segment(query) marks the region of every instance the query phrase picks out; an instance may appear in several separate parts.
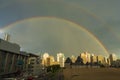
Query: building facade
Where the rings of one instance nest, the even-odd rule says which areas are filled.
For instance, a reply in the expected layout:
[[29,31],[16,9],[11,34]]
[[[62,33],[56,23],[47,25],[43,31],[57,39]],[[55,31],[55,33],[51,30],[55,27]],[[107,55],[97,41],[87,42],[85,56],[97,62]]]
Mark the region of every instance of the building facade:
[[65,57],[63,53],[58,53],[57,56],[57,61],[60,65],[60,67],[64,67],[65,59]]
[[18,71],[19,70],[23,71],[27,70],[27,62],[28,56],[20,53],[20,46],[18,44],[12,43],[9,42],[4,40],[0,39],[0,75],[4,75],[14,73]]
[[110,54],[109,57],[111,65],[114,61],[118,60],[117,59],[117,56],[114,54]]
[[55,65],[54,64],[55,61],[53,56],[49,56],[48,58],[47,56],[46,63],[47,61],[47,66]]
[[86,52],[82,53],[81,52],[80,56],[83,60],[83,62],[85,65],[88,61],[89,64],[91,61],[91,57],[90,53]]
[[35,75],[39,75],[42,71],[42,67],[43,67],[41,63],[42,62],[41,58],[42,57],[34,54],[29,53],[31,54],[29,54],[28,65],[28,74]]
[[96,63],[97,61],[97,56],[93,54],[91,56],[91,63]]

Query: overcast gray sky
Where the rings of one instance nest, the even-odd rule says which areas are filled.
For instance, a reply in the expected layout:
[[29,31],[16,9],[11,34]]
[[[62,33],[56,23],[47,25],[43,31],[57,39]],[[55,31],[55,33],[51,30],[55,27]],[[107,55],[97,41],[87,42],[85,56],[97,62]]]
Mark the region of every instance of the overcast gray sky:
[[[119,13],[120,15],[120,8],[119,10],[120,4],[119,6],[120,0],[0,0],[0,27],[3,28],[8,25],[13,23],[19,20],[21,20],[33,17],[34,16],[40,16],[38,17],[45,16],[50,16],[63,19],[76,23],[89,31],[98,38],[101,43],[106,47],[110,54],[111,53],[115,53],[118,55],[120,55],[120,19]],[[2,35],[2,34],[0,35],[1,37]],[[14,37],[13,35],[12,37]],[[23,28],[22,29],[23,31]]]

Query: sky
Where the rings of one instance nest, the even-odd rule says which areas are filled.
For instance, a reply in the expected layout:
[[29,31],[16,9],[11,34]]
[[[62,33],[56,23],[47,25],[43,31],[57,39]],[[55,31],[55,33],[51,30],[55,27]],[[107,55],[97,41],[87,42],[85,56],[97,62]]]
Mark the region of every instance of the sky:
[[[74,50],[69,49],[71,47],[68,44],[75,41],[77,40],[72,41],[73,35],[74,37],[76,33],[71,32],[70,34],[69,30],[77,30],[77,28],[75,27],[74,23],[77,24],[82,27],[81,29],[78,29],[77,34],[78,35],[75,39],[79,40],[80,37],[84,38],[82,42],[87,39],[88,36],[90,36],[92,36],[87,34],[87,32],[88,31],[97,38],[97,40],[99,40],[108,51],[108,53],[116,53],[119,57],[120,55],[120,34],[120,19],[119,15],[120,13],[119,6],[120,0],[0,0],[0,25],[1,33],[0,35],[2,38],[3,34],[2,32],[7,32],[12,34],[11,37],[13,38],[13,42],[15,41],[19,43],[23,49],[23,50],[36,52],[39,51],[37,48],[43,46],[40,50],[42,52],[47,51],[50,53],[63,52],[67,54],[71,53],[77,53],[79,52],[78,47],[82,51],[82,46],[78,46],[77,44],[82,44],[80,43],[72,43],[77,45],[73,46]],[[41,46],[33,47],[35,48],[33,51],[32,47],[28,46],[27,43],[23,45],[22,41],[23,42],[25,42],[25,39],[22,40],[21,38],[26,36],[22,36],[18,38],[14,34],[19,35],[20,31],[27,32],[24,30],[28,30],[29,32],[30,33],[42,28],[43,30],[50,29],[48,28],[37,27],[34,31],[31,27],[27,27],[30,26],[41,26],[45,25],[45,23],[44,22],[46,22],[46,27],[47,26],[51,25],[52,26],[58,26],[58,28],[52,28],[53,32],[56,30],[62,29],[65,33],[61,33],[66,36],[71,35],[69,43],[67,44],[66,45],[68,49],[68,50],[60,49],[59,47],[61,46],[56,47],[56,45],[57,43],[61,44],[60,41],[58,40],[59,42],[55,42],[57,41],[56,39],[59,39],[61,35],[60,34],[56,32],[59,35],[54,36],[53,41],[53,43],[49,44],[50,43],[47,44],[50,40],[43,42],[40,41]],[[101,46],[98,48],[93,50],[88,47],[85,49],[83,51],[87,49],[91,52],[96,53],[98,53],[97,52],[102,54]],[[87,35],[85,38],[82,35],[80,36],[81,32],[83,27],[86,31],[82,32]],[[91,42],[94,41],[94,47],[90,45],[93,49],[97,43],[98,46],[98,44],[95,40],[91,39]],[[70,24],[76,28],[71,28],[69,23],[66,22],[70,20],[73,24]],[[50,31],[49,30],[45,33],[47,34],[43,34],[40,36],[48,36],[48,35]],[[50,48],[51,45],[55,47],[57,48],[56,49],[52,51]],[[49,47],[49,48],[44,47],[45,50],[41,49],[43,48],[44,44],[42,43],[46,43],[45,45]],[[63,40],[62,45],[67,40],[65,38],[61,37],[62,38],[66,40]],[[48,19],[44,19],[40,17],[47,17],[46,16],[50,18]],[[35,17],[32,21],[33,22],[30,22],[30,18],[32,18]],[[60,23],[63,24],[62,27],[59,27]],[[66,30],[64,26],[69,26]],[[37,39],[36,42],[31,44],[36,44],[37,46]],[[84,42],[87,44],[85,45],[89,45],[86,42],[89,42],[89,41]],[[39,19],[35,19],[36,17],[38,18],[39,16]],[[52,18],[53,17],[58,18],[56,19]],[[22,26],[24,26],[24,28],[20,28]],[[51,18],[53,21],[54,22],[51,22]],[[15,26],[11,28],[10,26]],[[18,26],[19,27],[20,30],[18,30]],[[42,21],[42,20],[46,20],[43,22]],[[59,36],[58,38],[54,37]],[[52,35],[55,33],[51,33]],[[41,38],[39,39],[43,39],[45,38]],[[15,24],[13,23],[18,22]],[[32,23],[31,24],[31,25],[28,24]],[[57,23],[58,25],[55,24]],[[23,33],[26,34],[28,33]],[[100,49],[99,51],[97,50]]]

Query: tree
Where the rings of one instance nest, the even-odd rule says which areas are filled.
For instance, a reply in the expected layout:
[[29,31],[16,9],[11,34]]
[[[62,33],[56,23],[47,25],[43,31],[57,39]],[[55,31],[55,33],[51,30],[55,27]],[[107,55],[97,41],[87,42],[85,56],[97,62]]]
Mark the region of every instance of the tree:
[[74,62],[77,64],[83,65],[84,63],[83,64],[83,59],[79,56],[78,56],[76,61]]
[[55,64],[57,65],[52,65],[47,67],[47,72],[53,72],[53,73],[60,69],[60,65]]
[[72,60],[68,57],[65,62],[66,63],[72,63]]

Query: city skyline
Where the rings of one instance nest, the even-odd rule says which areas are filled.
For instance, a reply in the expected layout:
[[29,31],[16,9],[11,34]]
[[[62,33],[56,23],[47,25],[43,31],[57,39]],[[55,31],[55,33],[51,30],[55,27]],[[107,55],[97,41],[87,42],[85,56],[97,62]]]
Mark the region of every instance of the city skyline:
[[[36,55],[32,53],[28,53],[26,52],[20,51],[20,47],[19,44],[15,43],[13,43],[9,42],[9,35],[6,34],[5,38],[4,39],[6,40],[0,39],[0,63],[3,65],[0,65],[0,77],[1,79],[6,78],[6,79],[9,77],[14,77],[11,79],[24,79],[34,77],[35,79],[40,78],[45,79],[45,78],[49,79],[51,78],[55,78],[55,76],[51,77],[49,77],[50,74],[57,74],[58,73],[53,73],[57,71],[59,74],[57,76],[55,80],[66,78],[64,79],[66,80],[67,76],[67,75],[63,73],[65,73],[69,71],[69,74],[72,70],[72,73],[74,68],[74,71],[77,70],[77,75],[79,75],[80,70],[84,70],[81,72],[85,72],[84,71],[88,74],[86,75],[90,75],[92,69],[92,72],[96,73],[96,69],[98,71],[102,71],[102,75],[104,72],[106,76],[107,77],[109,78],[110,76],[108,75],[111,74],[112,74],[111,71],[116,71],[116,73],[119,72],[120,63],[120,59],[114,54],[110,54],[109,57],[107,57],[100,55],[96,55],[86,52],[79,54],[76,58],[73,54],[70,59],[70,57],[68,57],[65,59],[64,53],[57,53],[57,57],[56,55],[57,60],[55,60],[55,57],[47,53]],[[42,75],[46,74],[44,73],[48,73],[47,75],[45,76],[41,76]],[[96,74],[99,75],[95,78],[98,78],[100,77],[100,74]],[[105,70],[109,71],[109,74],[105,71],[105,72],[103,71]],[[57,70],[62,70],[62,72],[60,72]],[[91,74],[91,78],[94,78],[92,75]],[[22,76],[16,76],[19,75],[20,75]],[[40,75],[40,77],[36,77],[39,76]],[[78,76],[77,79],[79,79]],[[119,78],[118,76],[117,80]],[[23,75],[20,74],[25,74]],[[68,75],[71,76],[73,75]],[[111,75],[114,76],[116,75]],[[50,73],[49,75],[49,71]]]
[[[77,24],[89,32],[96,37],[99,42],[108,50],[108,53],[114,53],[120,56],[119,51],[120,53],[119,44],[120,36],[118,35],[120,31],[119,26],[120,25],[119,20],[120,19],[119,14],[120,13],[119,8],[119,0],[114,1],[110,0],[108,0],[104,1],[104,0],[99,1],[95,1],[93,0],[89,1],[73,0],[75,1],[69,0],[61,0],[63,1],[54,0],[48,1],[50,0],[45,0],[35,1],[29,0],[24,1],[24,0],[19,1],[11,0],[12,1],[1,0],[0,3],[0,29],[1,32],[6,32],[6,28],[8,27],[10,31],[10,29],[9,27],[14,25],[18,30],[15,29],[13,30],[25,32],[24,31],[29,29],[27,26],[30,26],[25,20],[36,18],[33,20],[36,21],[35,19],[41,17],[48,17],[51,21],[51,17],[56,17],[54,18],[66,20],[74,23]],[[32,46],[32,48],[26,43],[27,44],[23,46],[23,43],[27,42],[29,40],[22,40],[23,37],[20,37],[21,36],[18,32],[17,34],[13,31],[11,37],[14,38],[13,42],[16,41],[16,42],[20,42],[21,47],[25,49],[22,50],[28,51],[33,48]],[[44,51],[42,51],[38,49],[36,51],[36,47],[31,51],[36,52],[40,51],[43,52],[47,52],[47,51],[52,54],[54,52],[54,53],[59,52],[63,52],[69,55],[71,48],[66,51],[63,51],[58,48],[54,50],[58,50],[57,51],[51,51],[51,49],[47,48],[45,50],[41,48]],[[99,54],[105,54],[104,51],[100,52],[101,51],[101,47],[99,46],[97,46],[99,51],[92,50],[94,54],[95,53],[99,52]],[[90,51],[85,49],[81,49],[83,47],[81,47],[76,46],[80,49],[79,50],[78,49],[71,53],[71,54],[76,53],[80,50],[86,51]],[[51,23],[51,26],[55,25],[53,19],[53,22],[47,21],[46,27],[47,25],[48,27]],[[31,23],[31,25],[36,26],[38,26],[38,22],[36,25],[34,21],[34,23]],[[27,25],[26,26],[26,28],[17,28],[20,27],[23,25]],[[66,31],[70,28],[66,28],[68,29],[62,28],[65,29],[64,31]],[[21,20],[24,23],[20,25]],[[19,37],[19,38],[14,35],[20,35]],[[56,45],[52,48],[52,49],[56,48]],[[58,43],[54,41],[53,41],[54,44]],[[59,24],[56,26],[60,26],[60,21]],[[16,22],[18,22],[19,25],[18,26]],[[32,33],[31,29],[30,32],[31,33]],[[0,36],[1,37],[2,37],[1,33]],[[66,26],[65,23],[64,26]],[[73,34],[72,38],[74,36]],[[21,38],[21,43],[20,41]]]
[[119,80],[120,78],[120,20],[120,0],[0,0],[0,80],[40,80]]

